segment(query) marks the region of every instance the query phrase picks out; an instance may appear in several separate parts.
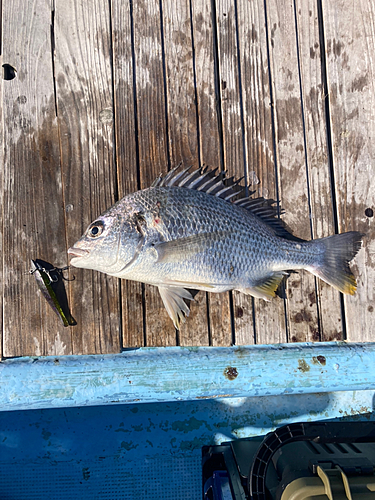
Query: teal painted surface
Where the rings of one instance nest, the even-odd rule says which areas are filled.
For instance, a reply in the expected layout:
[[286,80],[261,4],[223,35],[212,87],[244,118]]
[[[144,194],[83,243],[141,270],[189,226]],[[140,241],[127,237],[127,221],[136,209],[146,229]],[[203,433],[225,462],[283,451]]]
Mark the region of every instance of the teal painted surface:
[[63,499],[73,498],[109,500],[143,498],[150,500],[185,498],[201,498],[201,446],[265,434],[277,427],[290,422],[341,419],[374,420],[375,392],[375,344],[330,344],[261,346],[235,348],[182,348],[140,349],[113,356],[86,356],[9,359],[0,363],[0,409],[13,411],[0,411],[0,478],[3,498],[32,499],[48,498]]
[[13,359],[0,362],[0,409],[7,410],[103,405],[118,403],[147,403],[264,396],[370,390],[375,389],[375,344],[318,343],[314,344],[296,344],[223,348],[145,348],[128,351],[118,355],[94,356],[75,356]]
[[263,435],[277,427],[290,422],[341,419],[374,420],[375,391],[348,391],[344,392],[204,400],[178,402],[99,406],[79,408],[0,412],[0,470],[1,498],[24,500],[48,498],[59,499],[93,499],[108,500],[144,498],[150,500],[200,499],[201,486],[201,446],[211,444],[219,444],[239,438]]

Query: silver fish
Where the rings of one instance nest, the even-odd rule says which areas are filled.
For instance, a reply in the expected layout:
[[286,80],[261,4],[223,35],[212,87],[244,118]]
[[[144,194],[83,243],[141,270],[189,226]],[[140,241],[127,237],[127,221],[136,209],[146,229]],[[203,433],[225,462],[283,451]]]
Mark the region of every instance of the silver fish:
[[185,320],[190,311],[186,301],[194,298],[189,289],[216,292],[235,290],[270,301],[288,271],[306,269],[345,294],[355,294],[356,281],[348,266],[361,247],[363,233],[350,232],[310,241],[301,240],[292,236],[284,227],[272,205],[262,198],[252,198],[244,196],[242,187],[232,178],[224,182],[224,176],[206,168],[191,171],[190,167],[182,171],[177,167],[163,177],[158,178],[151,187],[126,196],[91,223],[84,234],[68,251],[72,266],[96,270],[114,276],[157,286],[165,306],[176,328]]

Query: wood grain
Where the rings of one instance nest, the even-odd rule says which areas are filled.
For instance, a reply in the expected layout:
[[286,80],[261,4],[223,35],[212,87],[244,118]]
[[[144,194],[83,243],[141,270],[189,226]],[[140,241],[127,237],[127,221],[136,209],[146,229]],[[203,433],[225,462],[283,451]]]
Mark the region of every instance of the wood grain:
[[[236,21],[235,2],[231,0],[218,0],[216,4],[216,9],[218,64],[218,78],[217,87],[220,93],[220,102],[223,148],[224,167],[228,172],[228,176],[243,177],[245,169],[244,150],[244,136],[241,100]],[[234,308],[237,313],[239,307],[251,308],[251,300],[241,297],[238,303],[239,294],[233,294]],[[230,330],[226,335],[221,337],[221,341],[227,344],[231,342]],[[247,328],[252,331],[252,316],[246,314]],[[226,321],[229,327],[229,307],[228,310],[228,317]]]
[[200,163],[212,166],[216,168],[221,166],[221,157],[220,152],[222,147],[219,126],[219,116],[217,93],[215,75],[215,45],[213,25],[213,16],[211,0],[194,0],[192,3],[192,24],[194,41],[195,71],[198,114],[199,132],[199,147]]
[[[67,240],[69,247],[82,235],[89,223],[114,203],[116,190],[116,173],[113,158],[113,107],[109,5],[93,0],[88,9],[85,0],[55,1],[55,63],[57,110],[60,129],[61,152]],[[71,289],[72,306],[78,322],[73,334],[73,353],[95,353],[118,352],[120,348],[120,317],[118,280],[95,271],[74,269],[76,278]]]
[[[277,200],[277,182],[276,178],[271,99],[270,88],[270,75],[267,54],[267,37],[264,4],[260,2],[247,2],[242,0],[237,3],[238,7],[238,29],[240,61],[242,78],[242,95],[244,114],[244,126],[246,170],[246,177],[255,197],[260,196]],[[236,339],[241,335],[241,343],[252,343],[252,336],[257,343],[268,343],[284,341],[286,337],[284,305],[283,300],[279,298],[274,299],[271,303],[240,295],[235,306],[235,318],[242,313],[248,315],[253,314],[250,300],[254,305],[254,334],[251,333],[251,323],[249,318],[250,330],[246,330],[246,323],[240,326],[241,316],[236,323]],[[239,300],[246,301],[247,305],[243,306]]]
[[[148,188],[161,172],[166,172],[169,166],[165,86],[164,82],[164,61],[163,40],[161,35],[162,17],[159,3],[142,0],[133,3],[134,43],[134,47],[136,66],[136,94],[138,125],[138,132],[140,176],[140,189]],[[145,285],[146,326],[145,324],[147,345],[157,346],[162,345],[176,345],[176,332],[164,306],[157,288],[149,285]]]
[[[281,0],[185,0],[86,2],[82,0],[38,0],[31,3],[18,0],[3,3],[3,62],[17,68],[15,79],[0,81],[0,159],[5,167],[0,172],[0,250],[3,254],[0,304],[2,308],[0,356],[117,352],[123,347],[182,345],[216,345],[244,344],[347,339],[351,341],[371,341],[375,304],[375,190],[373,137],[375,76],[373,68],[375,9],[369,0],[335,2],[302,0],[286,3]],[[207,165],[227,169],[229,175],[246,176],[258,195],[280,200],[286,222],[296,235],[308,239],[356,229],[367,234],[365,243],[352,267],[358,279],[358,295],[344,298],[330,286],[304,272],[290,275],[285,299],[276,298],[269,303],[240,294],[198,294],[186,324],[177,335],[156,287],[118,280],[94,271],[74,269],[75,281],[67,284],[72,312],[79,325],[65,329],[38,291],[34,278],[27,274],[31,259],[40,258],[59,266],[67,265],[66,249],[80,237],[90,222],[122,196],[151,185],[153,179],[181,161],[186,165]]]
[[[194,42],[196,89],[198,111],[199,137],[199,159],[201,165],[205,164],[215,168],[221,168],[223,160],[222,155],[223,148],[221,132],[221,111],[219,107],[219,89],[218,75],[215,61],[217,44],[214,28],[214,14],[211,0],[193,0],[192,5],[192,22]],[[232,336],[231,329],[229,294],[206,294],[208,302],[208,310],[210,325],[210,342],[214,345],[229,345]],[[202,296],[204,292],[200,292],[197,299]]]
[[375,226],[373,213],[375,206],[375,180],[374,171],[375,149],[374,140],[375,106],[375,77],[373,60],[375,40],[373,28],[375,20],[374,4],[366,0],[354,4],[346,0],[339,0],[334,7],[328,2],[323,1],[323,13],[325,29],[325,44],[327,64],[328,92],[332,137],[333,162],[338,224],[339,232],[357,230],[366,233],[364,247],[359,253],[352,267],[358,279],[358,289],[355,297],[345,296],[345,309],[347,333],[347,339],[351,341],[373,341],[373,329],[375,310],[375,295],[374,291],[375,275]]
[[18,1],[3,3],[3,60],[17,70],[15,79],[3,81],[2,101],[4,124],[4,165],[3,204],[4,210],[3,259],[4,273],[3,277],[4,295],[4,356],[56,354],[68,354],[72,352],[70,328],[64,328],[37,288],[34,278],[27,274],[30,267],[30,259],[40,258],[59,266],[65,266],[67,262],[64,234],[64,214],[60,162],[58,124],[56,120],[51,45],[51,16],[50,1],[39,0],[32,3]]
[[[119,185],[118,192],[119,198],[136,191],[140,188],[139,181],[139,169],[137,143],[135,96],[135,88],[134,84],[135,72],[133,56],[132,13],[130,2],[112,1],[112,32],[114,79],[114,98],[117,176]],[[144,321],[143,292],[144,286],[138,282],[121,280],[122,320],[122,337],[123,347],[138,347],[144,345]]]
[[[4,117],[3,113],[4,109],[3,100],[3,77],[0,80],[0,164],[4,166]],[[0,221],[4,221],[4,212],[3,208],[4,194],[4,167],[0,169]],[[4,321],[3,314],[1,314],[0,321],[0,360],[3,359],[4,341],[3,335],[4,327]],[[3,266],[0,266],[0,310],[3,311],[4,280],[3,279]],[[0,224],[0,251],[1,255],[4,255],[3,240],[3,224]],[[0,65],[2,68],[3,60],[2,55],[0,53]]]
[[[3,88],[3,77],[0,80],[0,164],[5,166],[4,163],[4,119]],[[4,167],[0,169],[0,222],[4,221],[4,211],[3,207],[4,197]],[[4,328],[4,315],[2,312],[0,319],[0,360],[3,359],[4,343],[4,338],[3,334]],[[0,266],[0,309],[3,313],[4,280],[3,279],[3,266]],[[1,255],[4,255],[3,240],[3,223],[0,223],[0,251]],[[1,53],[0,55],[0,65],[2,68],[3,62],[3,58]]]
[[[309,0],[298,0],[296,4],[297,29],[301,75],[301,93],[303,101],[303,112],[306,147],[305,155],[307,164],[309,188],[309,199],[311,214],[312,235],[314,239],[329,236],[335,233],[335,224],[333,212],[333,203],[330,184],[330,164],[328,156],[327,133],[327,118],[325,110],[324,84],[322,78],[322,63],[317,2]],[[317,295],[313,293],[307,294],[311,304],[317,299],[319,315],[319,329],[315,330],[312,324],[308,323],[312,330],[308,338],[315,341],[320,340],[330,341],[343,339],[343,329],[341,313],[340,295],[338,291],[321,280],[316,279]]]
[[[296,32],[294,4],[286,5],[276,0],[268,3],[267,21],[270,51],[270,65],[274,83],[273,88],[273,101],[275,113],[275,126],[277,153],[278,187],[281,205],[285,212],[283,219],[296,236],[308,240],[312,237],[311,231],[306,156],[306,138],[303,118],[302,95],[300,83],[300,75],[299,56],[296,44]],[[315,278],[307,272],[300,272],[291,275],[287,282],[287,294],[286,311],[289,340],[298,341],[317,340],[313,336],[319,329],[315,292]]]
[[[195,88],[192,27],[189,0],[181,0],[177,3],[173,0],[163,0],[163,25],[166,78],[166,93],[168,116],[168,132],[170,163],[172,167],[180,163],[187,167],[192,165],[196,168],[199,164],[198,149],[198,138],[197,105],[195,97]],[[209,345],[209,336],[207,318],[207,295],[202,292],[190,304],[191,311],[187,321],[181,328],[179,332],[179,344],[184,345]]]

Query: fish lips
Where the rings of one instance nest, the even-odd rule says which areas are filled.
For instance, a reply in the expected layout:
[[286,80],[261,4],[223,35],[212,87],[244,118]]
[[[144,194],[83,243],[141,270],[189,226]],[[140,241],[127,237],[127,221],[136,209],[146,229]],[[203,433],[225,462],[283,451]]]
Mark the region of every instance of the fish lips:
[[72,246],[74,247],[69,248],[67,252],[68,254],[71,258],[71,264],[74,265],[74,261],[86,257],[91,253],[89,251],[84,249],[79,248]]

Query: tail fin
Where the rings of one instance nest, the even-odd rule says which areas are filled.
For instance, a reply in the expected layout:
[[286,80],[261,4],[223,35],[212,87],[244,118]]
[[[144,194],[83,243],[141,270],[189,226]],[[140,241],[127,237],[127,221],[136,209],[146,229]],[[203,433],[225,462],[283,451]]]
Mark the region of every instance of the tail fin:
[[350,269],[349,264],[361,247],[364,234],[353,231],[320,239],[314,241],[323,245],[325,250],[321,258],[319,263],[316,267],[309,269],[313,274],[317,276],[343,293],[353,295],[355,293],[357,286],[356,280]]

